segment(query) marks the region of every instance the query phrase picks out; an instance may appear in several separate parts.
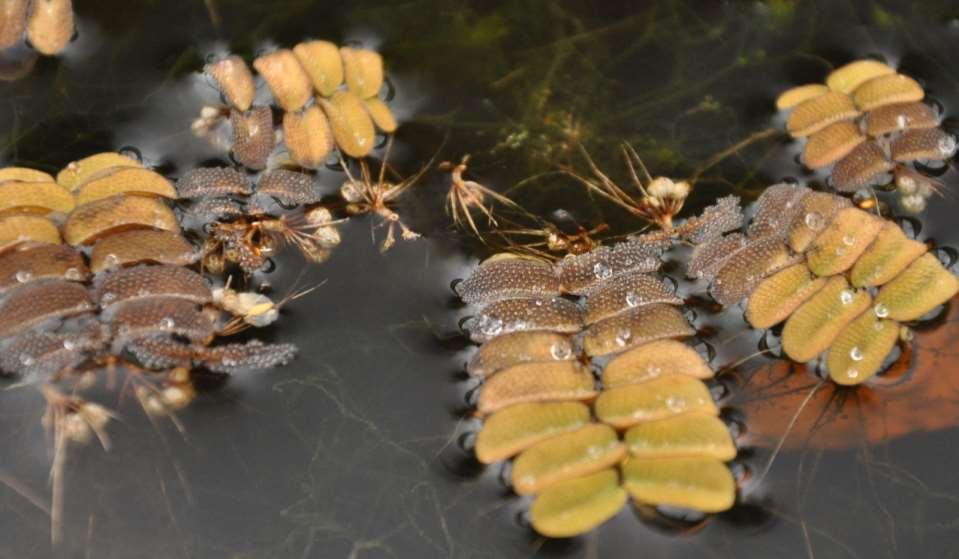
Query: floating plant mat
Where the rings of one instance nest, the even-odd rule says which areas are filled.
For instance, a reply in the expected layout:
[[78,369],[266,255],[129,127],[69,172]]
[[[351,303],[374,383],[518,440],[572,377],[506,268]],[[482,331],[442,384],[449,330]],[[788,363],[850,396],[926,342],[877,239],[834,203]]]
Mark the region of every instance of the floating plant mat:
[[[298,344],[305,352],[288,368],[239,380],[206,394],[179,416],[187,435],[145,421],[132,401],[119,402],[113,450],[76,453],[68,460],[65,553],[98,557],[203,556],[451,556],[455,557],[634,556],[637,549],[653,556],[805,556],[944,555],[954,540],[956,482],[941,464],[955,460],[956,435],[947,411],[928,405],[937,422],[923,421],[925,407],[903,400],[914,421],[862,415],[872,434],[836,428],[834,445],[825,419],[809,438],[803,425],[827,409],[843,413],[827,386],[811,398],[761,487],[763,499],[716,517],[697,533],[665,533],[638,521],[628,507],[598,531],[573,541],[543,541],[515,521],[527,503],[508,495],[494,468],[478,471],[458,442],[463,365],[471,355],[454,336],[458,315],[448,283],[472,270],[477,256],[451,238],[442,206],[448,178],[436,172],[410,190],[400,213],[426,240],[397,244],[384,259],[371,243],[365,217],[342,226],[343,243],[324,265],[307,267],[293,250],[279,255],[269,280],[277,293],[326,281],[312,296],[291,307],[265,341]],[[131,3],[75,3],[78,36],[60,58],[38,58],[24,78],[0,86],[0,142],[3,160],[51,171],[88,154],[134,145],[169,178],[180,177],[193,166],[225,166],[224,151],[192,138],[188,125],[204,103],[219,101],[219,93],[190,79],[212,51],[241,53],[250,63],[264,42],[291,47],[307,37],[325,37],[342,46],[354,38],[381,51],[398,83],[394,108],[401,123],[391,161],[407,176],[434,155],[448,129],[451,133],[440,162],[472,153],[470,176],[499,192],[562,161],[575,130],[603,170],[621,170],[617,142],[630,141],[655,173],[687,177],[698,161],[770,125],[777,93],[797,84],[818,82],[843,63],[882,52],[898,71],[920,79],[927,96],[943,104],[947,131],[959,105],[950,60],[958,45],[946,2],[922,3],[899,13],[880,3],[740,3],[722,6],[667,0],[637,7],[636,3],[555,3],[541,10],[516,2],[466,6],[433,1],[387,6],[380,3]],[[41,402],[19,388],[1,393],[0,552],[17,557],[49,557],[49,519],[44,513],[49,457],[39,420]],[[747,436],[757,437],[745,459],[755,475],[764,467],[789,418],[816,381],[803,367],[757,357],[730,374],[728,405],[740,409]],[[688,203],[689,214],[731,192],[750,200],[786,175],[808,180],[795,161],[799,144],[761,143],[709,172]],[[586,227],[607,221],[616,233],[627,231],[631,218],[605,203],[584,199],[573,182],[553,176],[509,194],[540,214],[562,206]],[[945,407],[950,400],[929,380],[948,382],[952,322],[938,322],[916,332],[913,372],[890,395],[916,390]],[[717,328],[711,336],[720,367],[757,351],[759,332],[748,331],[736,306],[718,313],[704,301],[693,301],[698,325]],[[932,197],[921,219],[921,238],[957,247],[955,197]],[[777,418],[750,432],[749,416],[765,414],[740,398],[777,408]],[[323,169],[324,194],[334,196],[344,176]],[[956,185],[951,164],[938,179]],[[766,381],[750,372],[773,368]],[[688,287],[668,263],[666,272]],[[206,4],[216,7],[216,28]]]

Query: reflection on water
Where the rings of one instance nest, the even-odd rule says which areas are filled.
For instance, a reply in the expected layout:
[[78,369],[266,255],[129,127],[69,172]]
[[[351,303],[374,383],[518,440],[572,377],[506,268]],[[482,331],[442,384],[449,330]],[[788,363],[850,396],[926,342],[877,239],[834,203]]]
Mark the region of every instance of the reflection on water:
[[[542,541],[517,522],[525,504],[501,486],[496,468],[478,468],[456,440],[472,426],[460,411],[467,386],[460,373],[471,353],[456,326],[463,314],[447,285],[464,276],[486,249],[452,234],[442,207],[450,176],[433,172],[403,196],[400,212],[426,239],[398,245],[384,257],[370,241],[370,220],[360,218],[343,226],[343,243],[326,264],[305,266],[296,254],[284,254],[269,279],[276,293],[327,281],[307,298],[297,301],[267,337],[305,348],[291,367],[232,380],[182,413],[183,436],[168,424],[151,425],[131,402],[116,402],[119,420],[109,454],[92,447],[72,454],[68,461],[64,555],[99,557],[197,556],[396,557],[633,556],[638,548],[653,556],[942,556],[955,538],[956,479],[946,471],[955,437],[947,388],[952,320],[917,333],[908,382],[857,394],[861,404],[827,408],[834,392],[823,390],[807,407],[767,475],[743,495],[743,503],[692,533],[680,534],[640,522],[626,509],[599,531],[574,541]],[[316,37],[340,43],[356,38],[382,50],[398,93],[392,104],[402,123],[391,160],[404,176],[417,170],[450,135],[440,161],[471,153],[470,177],[510,196],[541,216],[561,207],[585,227],[607,222],[614,234],[632,229],[626,212],[583,195],[583,189],[553,171],[570,159],[575,139],[583,142],[602,169],[621,169],[616,144],[629,140],[654,173],[682,178],[719,150],[778,122],[773,114],[775,94],[791,85],[817,81],[831,68],[854,58],[877,54],[918,80],[944,108],[946,131],[956,132],[959,77],[950,62],[959,42],[959,16],[947,2],[881,4],[873,2],[804,4],[776,1],[710,5],[672,0],[643,3],[523,2],[461,4],[424,0],[386,6],[371,2],[344,7],[320,2],[258,3],[212,0],[202,3],[86,3],[78,6],[79,37],[59,59],[40,59],[24,78],[1,85],[0,160],[51,171],[89,153],[133,145],[164,172],[177,177],[200,162],[227,161],[189,130],[200,106],[218,101],[216,92],[195,76],[209,53],[224,46],[249,58],[262,47]],[[2,465],[0,552],[19,557],[49,556],[48,482],[49,448],[40,425],[41,404],[35,391],[12,389],[0,394]],[[752,200],[762,188],[787,176],[814,180],[795,164],[799,144],[771,138],[706,172],[689,198],[689,213],[729,192]],[[730,400],[756,444],[741,451],[746,468],[761,472],[798,401],[762,395],[730,374]],[[715,315],[704,301],[695,310],[720,367],[755,352],[760,333],[744,331],[737,308]],[[952,219],[958,199],[947,192],[921,216],[922,235],[942,246],[959,245]],[[787,365],[754,359],[735,373],[779,376]],[[811,377],[795,368],[787,392],[807,389]],[[331,195],[344,176],[324,169],[321,181]],[[949,187],[959,183],[952,165],[939,179]]]

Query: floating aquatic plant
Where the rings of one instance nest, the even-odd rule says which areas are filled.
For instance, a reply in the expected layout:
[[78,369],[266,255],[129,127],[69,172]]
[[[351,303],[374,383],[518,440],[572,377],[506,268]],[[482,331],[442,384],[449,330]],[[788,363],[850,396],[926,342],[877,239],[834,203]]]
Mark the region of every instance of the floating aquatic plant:
[[232,147],[234,158],[244,166],[257,170],[266,168],[268,159],[281,137],[288,156],[295,164],[310,170],[323,166],[335,147],[346,157],[360,158],[370,154],[376,145],[376,129],[388,134],[395,131],[398,125],[388,105],[378,96],[386,83],[382,57],[375,51],[350,47],[339,47],[327,41],[314,40],[300,43],[290,49],[279,49],[259,56],[252,62],[257,74],[266,84],[279,113],[276,119],[281,127],[274,128],[274,114],[270,107],[255,105],[257,78],[239,55],[230,55],[206,65],[205,71],[215,82],[227,103],[228,107],[205,107],[193,125],[195,134],[206,137],[228,114],[232,127]]
[[[503,252],[488,259],[454,288],[464,301],[482,308],[463,324],[473,340],[482,344],[467,366],[468,373],[483,380],[477,391],[476,412],[484,420],[475,440],[476,459],[486,464],[512,459],[511,485],[518,494],[535,496],[528,512],[532,526],[542,535],[568,538],[589,531],[616,514],[630,497],[640,506],[667,506],[712,513],[730,508],[735,500],[737,482],[724,463],[736,457],[736,446],[704,381],[714,373],[697,351],[681,341],[696,333],[677,306],[684,304],[668,283],[653,275],[661,265],[660,254],[671,244],[668,236],[655,233],[554,261]],[[591,371],[601,372],[598,384]]]
[[[270,91],[280,113],[276,115],[270,106],[255,105],[257,78],[241,57],[233,54],[205,66],[205,71],[216,83],[230,107],[205,107],[192,127],[199,136],[210,135],[227,114],[232,128],[232,151],[234,159],[245,168],[259,172],[254,190],[242,172],[227,169],[196,169],[178,183],[181,198],[192,198],[186,221],[203,227],[207,233],[204,265],[219,271],[227,261],[237,263],[248,274],[263,266],[281,241],[296,245],[306,257],[323,262],[340,239],[331,209],[321,206],[312,171],[335,161],[348,176],[340,191],[345,215],[371,214],[381,218],[388,231],[380,247],[385,253],[396,241],[396,228],[404,240],[420,236],[405,225],[393,207],[399,196],[419,180],[429,165],[411,177],[393,183],[386,177],[388,147],[378,174],[370,173],[370,165],[365,159],[375,148],[377,130],[391,135],[399,125],[386,103],[378,97],[386,82],[381,55],[371,50],[337,46],[327,41],[313,40],[258,56],[252,64]],[[273,156],[280,137],[283,143],[287,160]],[[280,207],[301,207],[281,216]],[[352,159],[357,159],[358,177],[351,172]]]
[[122,153],[98,154],[70,164],[56,178],[27,168],[0,169],[0,186],[6,201],[0,216],[0,341],[3,349],[0,366],[4,374],[18,376],[23,384],[39,385],[49,407],[43,421],[54,433],[54,506],[52,512],[53,538],[58,538],[62,502],[63,456],[70,444],[82,444],[95,435],[106,448],[110,410],[81,396],[105,372],[123,371],[134,396],[148,414],[168,414],[188,404],[195,394],[194,379],[200,369],[223,374],[282,365],[294,357],[296,348],[289,344],[239,343],[223,340],[239,330],[238,323],[261,327],[277,319],[276,306],[262,295],[238,293],[227,288],[211,289],[210,283],[191,267],[202,255],[182,236],[179,221],[169,202],[177,192],[165,178]]
[[860,384],[879,372],[899,339],[902,323],[920,319],[959,293],[959,279],[939,262],[924,243],[908,238],[898,224],[852,206],[847,198],[795,185],[781,184],[769,187],[756,202],[756,211],[745,237],[734,233],[734,250],[729,250],[729,237],[716,236],[695,247],[690,275],[708,281],[715,300],[727,306],[748,298],[745,318],[756,328],[769,328],[785,320],[782,336],[783,352],[795,361],[808,362],[822,355],[830,378],[840,384]]
[[811,169],[829,169],[829,182],[837,191],[848,192],[893,182],[899,193],[901,205],[907,212],[918,213],[925,208],[926,200],[941,185],[911,164],[938,165],[954,156],[956,149],[956,139],[940,127],[942,115],[924,101],[925,91],[913,78],[896,72],[892,67],[876,60],[857,60],[835,70],[828,75],[825,84],[808,84],[789,89],[778,97],[776,104],[780,111],[789,111],[786,128],[794,138],[806,138],[801,161]]
[[203,267],[217,273],[222,273],[228,264],[238,265],[243,272],[249,275],[267,266],[276,250],[287,244],[294,246],[311,261],[324,261],[341,239],[331,212],[319,203],[321,198],[313,174],[285,169],[276,169],[262,173],[254,186],[245,173],[228,167],[204,167],[190,170],[176,182],[177,197],[186,205],[183,217],[184,224],[204,237],[202,261]]
[[0,51],[15,47],[25,38],[36,51],[47,56],[58,56],[71,41],[75,33],[75,16],[71,0],[4,0],[0,5]]
[[[703,380],[714,374],[702,357],[682,340],[696,334],[681,311],[683,303],[655,274],[664,252],[680,238],[695,246],[686,267],[690,277],[706,281],[714,298],[725,307],[748,298],[746,317],[756,327],[767,328],[785,320],[782,337],[785,354],[803,362],[823,356],[826,370],[837,384],[859,384],[879,371],[905,330],[899,323],[919,319],[956,295],[959,282],[922,243],[908,238],[897,224],[855,207],[846,197],[780,184],[765,190],[748,225],[735,197],[726,197],[700,215],[675,224],[672,218],[683,204],[665,204],[635,177],[643,198],[633,198],[592,165],[594,179],[574,173],[588,188],[663,230],[556,259],[544,253],[500,254],[489,259],[455,289],[463,300],[482,309],[462,324],[473,340],[482,344],[466,369],[482,379],[475,398],[477,414],[485,421],[476,438],[475,451],[480,462],[491,463],[513,457],[512,484],[517,493],[536,495],[529,512],[533,528],[547,536],[571,536],[595,527],[614,514],[630,495],[638,504],[671,506],[708,512],[723,511],[735,502],[736,482],[723,463],[736,457],[736,447]],[[857,102],[835,98],[822,105],[836,105],[837,118],[829,123],[796,125],[809,134],[846,122]],[[814,99],[828,93],[825,86],[789,94]],[[584,445],[592,449],[587,460],[577,453]],[[598,384],[588,374],[594,367],[601,371]]]

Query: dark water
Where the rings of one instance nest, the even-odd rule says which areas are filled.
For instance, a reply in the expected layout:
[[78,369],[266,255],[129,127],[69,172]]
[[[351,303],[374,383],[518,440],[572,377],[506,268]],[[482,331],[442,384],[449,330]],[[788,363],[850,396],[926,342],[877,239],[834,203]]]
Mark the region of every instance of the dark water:
[[[959,483],[955,429],[942,429],[888,441],[850,440],[850,450],[785,450],[761,484],[748,485],[741,504],[695,531],[678,533],[652,528],[627,509],[601,529],[577,540],[544,542],[516,522],[525,504],[500,484],[498,468],[477,469],[457,442],[473,425],[462,413],[467,386],[460,373],[470,350],[458,335],[457,322],[467,311],[454,302],[448,283],[466,274],[483,250],[450,229],[442,205],[448,177],[434,171],[405,198],[399,213],[427,237],[380,255],[370,239],[371,222],[361,217],[343,227],[344,243],[324,266],[305,266],[295,254],[284,255],[268,279],[277,293],[323,283],[314,293],[290,306],[268,338],[298,343],[303,353],[287,368],[233,379],[180,414],[182,434],[167,420],[151,425],[131,401],[113,402],[122,419],[110,426],[115,446],[109,453],[93,446],[71,452],[68,464],[64,555],[68,557],[871,557],[959,557]],[[288,46],[308,37],[361,42],[381,49],[398,92],[392,107],[404,118],[392,159],[398,170],[410,174],[442,148],[441,160],[473,153],[472,176],[501,191],[512,187],[517,200],[538,213],[564,207],[584,226],[606,222],[619,234],[635,227],[622,212],[587,197],[554,167],[569,160],[570,133],[575,133],[603,167],[623,177],[617,144],[629,140],[656,174],[685,177],[712,154],[759,130],[782,124],[771,114],[774,95],[789,85],[820,80],[830,68],[860,56],[880,56],[921,80],[945,110],[951,132],[959,114],[959,9],[948,2],[533,2],[255,2],[211,0],[204,2],[78,2],[79,38],[61,59],[40,60],[28,78],[0,85],[0,161],[54,170],[83,155],[133,145],[170,176],[222,155],[191,135],[188,126],[203,104],[218,100],[208,83],[193,76],[209,55],[227,47],[246,56],[272,44]],[[49,444],[40,425],[41,397],[30,388],[0,392],[0,557],[49,557],[48,484]],[[788,175],[807,181],[794,161],[797,146],[776,138],[751,147],[708,172],[693,193],[692,207],[733,191],[750,200],[765,186]],[[957,176],[952,168],[941,178],[950,189],[923,217],[923,234],[945,245],[959,246]],[[755,339],[727,346],[718,336],[720,366],[754,350]],[[742,451],[741,465],[754,472],[763,468],[771,449],[761,446]],[[324,181],[334,193],[343,176],[324,171]]]

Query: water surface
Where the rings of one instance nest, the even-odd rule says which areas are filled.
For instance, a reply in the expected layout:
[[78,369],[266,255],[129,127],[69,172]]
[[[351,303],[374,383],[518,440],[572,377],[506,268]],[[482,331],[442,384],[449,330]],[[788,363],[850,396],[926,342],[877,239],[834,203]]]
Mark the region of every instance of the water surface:
[[[898,438],[882,438],[847,428],[839,445],[817,444],[817,435],[791,439],[762,483],[750,485],[740,505],[692,532],[668,532],[643,523],[628,508],[593,534],[570,541],[543,541],[516,520],[525,505],[500,483],[498,467],[479,469],[457,442],[474,423],[463,413],[468,386],[460,372],[471,351],[456,326],[465,313],[447,286],[488,250],[451,229],[442,207],[448,177],[436,170],[408,194],[399,211],[425,238],[378,254],[367,218],[354,219],[342,229],[344,242],[326,265],[304,265],[296,254],[284,254],[268,280],[277,294],[322,283],[314,293],[290,306],[266,338],[297,343],[303,352],[288,368],[235,378],[182,413],[183,434],[163,420],[152,426],[130,400],[110,402],[123,419],[111,426],[115,447],[107,453],[94,446],[72,452],[68,461],[64,557],[650,557],[947,557],[959,533],[956,432],[949,421]],[[579,139],[616,178],[626,179],[616,146],[631,142],[656,174],[685,177],[712,154],[779,121],[771,102],[784,87],[821,79],[831,68],[861,56],[879,56],[918,79],[944,108],[952,132],[959,114],[959,76],[952,59],[959,46],[959,12],[947,2],[637,2],[349,2],[208,2],[78,2],[79,38],[61,59],[41,59],[28,77],[0,86],[0,161],[52,171],[83,155],[132,145],[170,177],[224,156],[190,134],[189,125],[203,104],[218,100],[209,83],[194,76],[209,55],[228,48],[247,57],[274,44],[288,46],[308,37],[360,42],[381,49],[398,93],[393,105],[403,118],[392,160],[399,171],[411,174],[441,149],[439,160],[473,154],[471,176],[544,214],[562,207],[584,226],[607,222],[617,234],[637,227],[622,211],[588,197],[555,167],[574,158],[573,141]],[[0,444],[5,485],[0,485],[0,557],[49,557],[49,519],[33,502],[48,503],[49,444],[40,425],[41,396],[30,388],[0,393]],[[796,165],[797,145],[779,137],[751,147],[707,172],[690,201],[691,211],[729,192],[752,200],[762,188],[787,176],[815,182]],[[756,335],[741,332],[738,309],[719,316],[700,309],[698,326],[724,325],[709,341],[719,349],[716,365],[728,364],[756,349]],[[944,245],[959,246],[959,232],[954,225],[959,179],[951,167],[942,178],[948,188],[922,219],[922,234]],[[754,473],[765,467],[771,448],[765,444],[743,449],[740,462]],[[749,400],[751,389],[729,375],[733,407]],[[918,347],[931,347],[951,321],[917,335]],[[808,414],[852,413],[830,400]],[[344,176],[324,170],[323,180],[333,194]],[[872,415],[862,420],[896,422],[897,418]],[[749,374],[761,360],[735,371]]]

